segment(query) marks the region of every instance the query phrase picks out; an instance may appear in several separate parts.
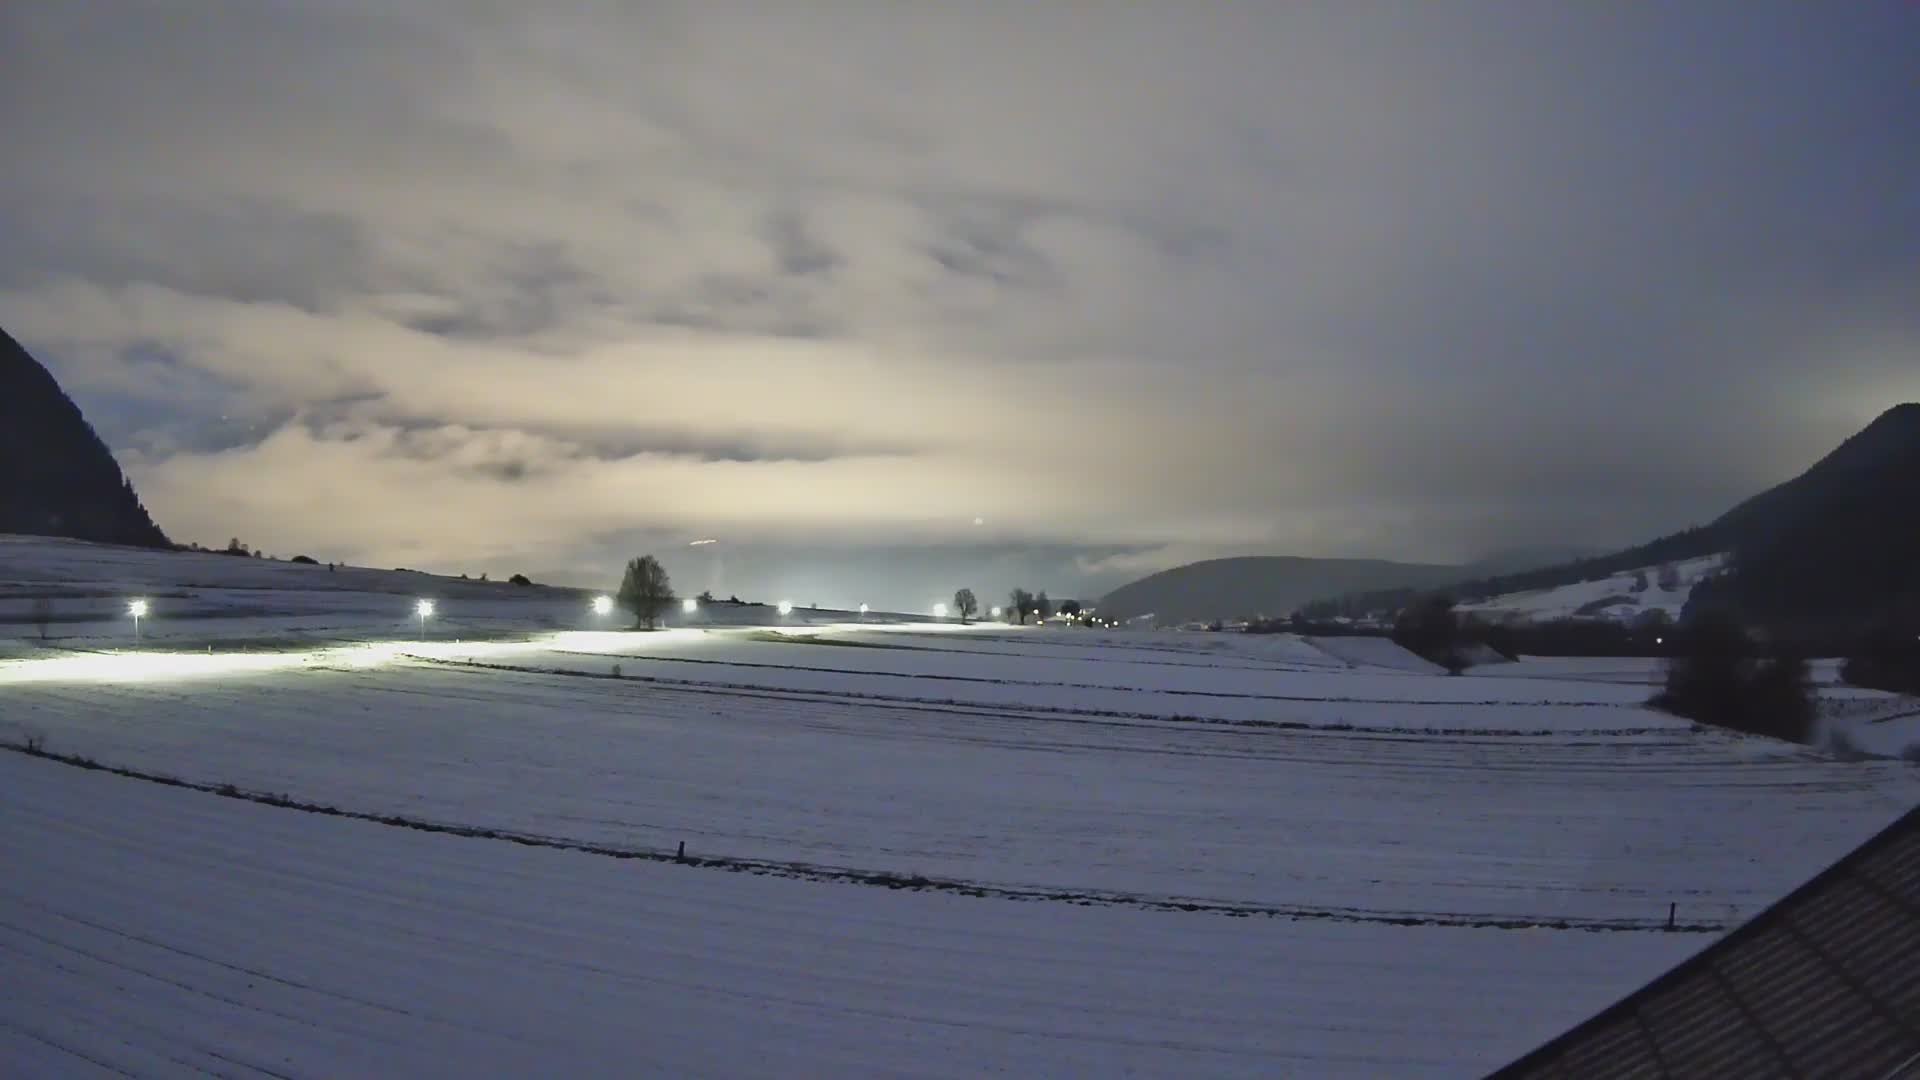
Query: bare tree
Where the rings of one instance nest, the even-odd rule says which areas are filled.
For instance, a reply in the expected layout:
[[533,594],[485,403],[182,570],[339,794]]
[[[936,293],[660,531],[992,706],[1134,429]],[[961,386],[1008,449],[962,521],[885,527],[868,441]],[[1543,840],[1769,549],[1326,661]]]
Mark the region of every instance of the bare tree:
[[618,595],[618,601],[622,607],[634,614],[637,628],[654,629],[660,616],[675,599],[669,577],[660,563],[650,554],[632,560],[628,563]]
[[979,605],[973,590],[964,587],[956,591],[953,598],[953,607],[959,615],[963,623],[973,617],[979,611]]
[[1053,615],[1053,608],[1045,590],[1042,590],[1034,600],[1034,610],[1042,621]]
[[45,641],[50,638],[50,628],[53,621],[54,605],[51,597],[42,595],[34,600],[31,611],[32,619],[38,630],[40,640]]
[[1010,591],[1008,613],[1017,617],[1019,624],[1024,625],[1027,618],[1034,610],[1034,596],[1023,588],[1017,587]]

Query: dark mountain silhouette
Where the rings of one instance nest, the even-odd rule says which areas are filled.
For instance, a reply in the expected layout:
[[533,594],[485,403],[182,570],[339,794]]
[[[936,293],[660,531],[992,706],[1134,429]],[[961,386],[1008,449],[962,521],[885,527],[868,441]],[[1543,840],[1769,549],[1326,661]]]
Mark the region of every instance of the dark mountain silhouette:
[[1759,621],[1822,629],[1890,622],[1911,629],[1920,628],[1920,404],[1908,403],[1892,408],[1800,476],[1744,502],[1709,527],[1734,555],[1734,572],[1702,598]]
[[[1799,476],[1744,501],[1708,525],[1679,532],[1612,554],[1522,573],[1455,582],[1445,588],[1459,600],[1568,585],[1652,565],[1724,552],[1733,554],[1732,573],[1695,589],[1694,601],[1725,608],[1754,621],[1786,627],[1823,630],[1890,622],[1907,625],[1920,620],[1920,404],[1906,403],[1889,410]],[[1401,607],[1414,595],[1404,588],[1347,594],[1312,606],[1318,610],[1366,611]]]
[[1163,571],[1111,591],[1095,607],[1102,614],[1126,619],[1152,613],[1160,623],[1286,615],[1313,598],[1344,592],[1389,588],[1432,588],[1457,579],[1466,571],[1460,566],[1399,563],[1379,560],[1306,558],[1285,556],[1251,556],[1200,561]]
[[166,537],[149,516],[110,452],[49,372],[8,334],[0,329],[0,532],[69,537],[92,541],[152,547],[170,546]]

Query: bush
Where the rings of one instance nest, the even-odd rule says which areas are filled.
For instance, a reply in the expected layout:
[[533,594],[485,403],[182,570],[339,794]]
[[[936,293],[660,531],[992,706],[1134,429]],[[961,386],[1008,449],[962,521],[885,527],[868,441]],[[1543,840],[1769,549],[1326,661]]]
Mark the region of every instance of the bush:
[[1702,616],[1681,630],[1674,658],[1669,663],[1665,688],[1650,702],[1656,707],[1702,723],[1804,744],[1813,736],[1815,713],[1805,660],[1794,656],[1757,660],[1753,641],[1740,626],[1725,617]]
[[297,554],[289,560],[292,563],[306,565],[318,565],[318,561],[312,557],[302,554]]
[[1453,609],[1453,600],[1446,595],[1436,594],[1422,599],[1402,612],[1395,624],[1392,640],[1419,656],[1443,667],[1451,674],[1458,675],[1469,665],[1463,651],[1459,621]]
[[509,578],[510,585],[524,587],[529,587],[533,584],[530,579],[523,574],[516,573]]
[[1888,627],[1876,632],[1850,655],[1841,667],[1841,678],[1854,685],[1907,694],[1920,694],[1920,640],[1907,630]]

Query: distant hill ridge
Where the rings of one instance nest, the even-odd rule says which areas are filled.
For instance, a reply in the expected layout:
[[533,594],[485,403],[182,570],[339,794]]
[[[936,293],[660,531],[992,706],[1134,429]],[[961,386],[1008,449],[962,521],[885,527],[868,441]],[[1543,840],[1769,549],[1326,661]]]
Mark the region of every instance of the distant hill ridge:
[[[1732,573],[1695,590],[1694,601],[1722,606],[1757,621],[1820,627],[1892,622],[1904,625],[1920,622],[1920,402],[1895,405],[1798,476],[1742,502],[1712,522],[1598,558],[1578,560],[1523,573],[1442,583],[1457,599],[1476,600],[1506,594],[1557,588],[1645,567],[1726,552],[1732,553]],[[1324,595],[1312,608],[1318,613],[1393,608],[1404,605],[1413,593],[1404,587]],[[1415,584],[1413,591],[1439,587]]]
[[50,373],[4,330],[0,330],[0,532],[52,536],[148,547],[170,547],[168,538],[153,521],[109,450]]
[[1457,579],[1466,569],[1460,566],[1404,563],[1365,559],[1329,559],[1286,556],[1246,556],[1201,561],[1162,571],[1111,591],[1097,603],[1097,610],[1115,617],[1130,618],[1152,614],[1161,623],[1285,615],[1313,599],[1334,593],[1389,588],[1432,588]]

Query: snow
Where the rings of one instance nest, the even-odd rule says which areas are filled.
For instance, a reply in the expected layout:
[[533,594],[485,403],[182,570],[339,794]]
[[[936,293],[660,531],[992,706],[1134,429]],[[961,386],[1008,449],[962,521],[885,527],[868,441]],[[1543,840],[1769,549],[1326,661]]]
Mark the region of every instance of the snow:
[[1867,690],[1854,690],[1843,696],[1829,692],[1823,693],[1820,707],[1822,732],[1839,732],[1859,752],[1888,757],[1902,757],[1910,747],[1920,746],[1920,697]]
[[1705,937],[1354,926],[1009,902],[762,877],[441,836],[265,807],[0,753],[0,1033],[0,1058],[16,1076],[175,1075],[269,1071],[276,1075],[859,1076],[1460,1076],[1515,1056],[1703,945]]
[[[1656,932],[1672,902],[1686,924],[1727,927],[1791,889],[1920,798],[1920,770],[1696,729],[1643,707],[1653,669],[1643,661],[1529,659],[1457,678],[1438,674],[1382,640],[938,624],[733,610],[653,635],[596,630],[575,595],[0,538],[0,604],[62,592],[166,596],[137,651],[111,612],[0,645],[0,742],[367,815],[513,834],[533,844],[415,832],[0,753],[0,1058],[23,1075],[83,1073],[84,1061],[145,1076],[261,1066],[285,1074],[1460,1075],[1478,1073],[1576,1022],[1711,939]],[[1888,739],[1920,737],[1889,695],[1834,693],[1828,711]],[[403,607],[425,582],[471,638],[418,640]],[[751,864],[753,874],[538,847],[567,844]],[[928,892],[853,881],[926,878]]]
[[1318,637],[1306,639],[1318,650],[1346,665],[1357,667],[1366,666],[1426,674],[1440,673],[1443,668],[1416,655],[1387,638],[1381,637],[1350,636],[1346,637]]
[[[1588,614],[1616,621],[1630,621],[1657,611],[1677,621],[1694,586],[1721,571],[1728,557],[1723,553],[1674,563],[1678,581],[1677,588],[1664,589],[1659,586],[1660,566],[1654,565],[1594,580],[1548,589],[1507,594],[1457,605],[1458,612],[1495,620],[1518,619],[1537,622]],[[1615,597],[1620,601],[1593,613],[1589,607]],[[1636,593],[1636,576],[1644,575],[1648,587]]]
[[[152,616],[141,621],[142,641],[149,645],[256,648],[265,645],[416,639],[421,635],[414,608],[418,598],[433,598],[437,614],[425,626],[435,641],[524,635],[531,630],[594,630],[620,624],[626,615],[595,616],[590,591],[438,576],[413,571],[315,565],[197,552],[160,551],[37,537],[0,535],[0,656],[19,655],[39,643],[32,607],[42,597],[54,603],[50,637],[60,647],[120,647],[134,643],[128,603],[137,598],[148,600]],[[664,619],[668,625],[699,627],[738,625],[793,627],[863,619],[854,612],[800,609],[782,618],[771,605],[732,606],[723,602],[706,606],[690,617],[673,608]],[[876,612],[863,618],[877,625],[913,622],[916,616]]]

